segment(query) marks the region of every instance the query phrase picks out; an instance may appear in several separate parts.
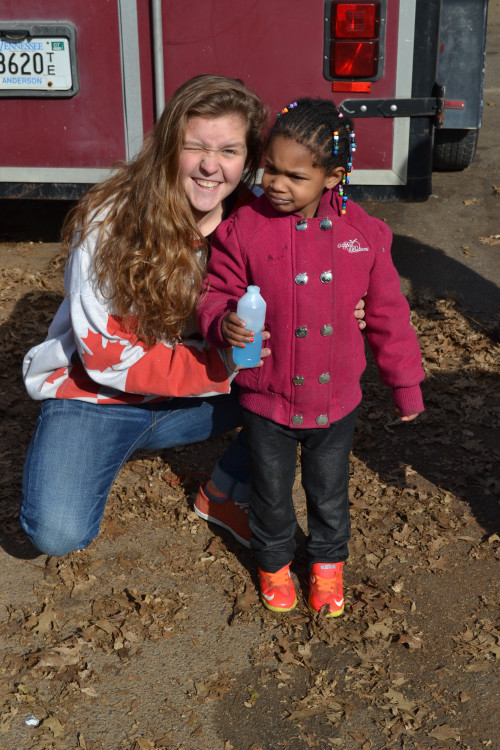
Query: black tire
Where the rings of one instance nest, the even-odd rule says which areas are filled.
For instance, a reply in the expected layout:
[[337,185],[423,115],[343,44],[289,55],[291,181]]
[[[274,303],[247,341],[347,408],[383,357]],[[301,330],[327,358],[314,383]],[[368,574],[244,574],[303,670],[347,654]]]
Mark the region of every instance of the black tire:
[[459,171],[469,167],[473,160],[475,153],[477,144],[479,129],[442,129],[435,131],[433,157],[433,171]]

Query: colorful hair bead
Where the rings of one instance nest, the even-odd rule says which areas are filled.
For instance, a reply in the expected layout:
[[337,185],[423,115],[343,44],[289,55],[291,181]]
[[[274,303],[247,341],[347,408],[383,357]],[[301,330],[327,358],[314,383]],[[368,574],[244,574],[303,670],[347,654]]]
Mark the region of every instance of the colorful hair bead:
[[290,109],[292,109],[298,105],[297,101],[296,101],[289,104],[288,107],[284,107],[277,115],[278,118],[285,114],[289,112]]
[[345,173],[339,186],[339,195],[342,199],[341,213],[343,216],[346,212],[346,206],[348,198],[345,189],[344,189],[347,183],[347,181]]
[[334,139],[333,152],[334,155],[337,155],[339,151],[339,136],[338,131],[334,131],[333,138]]

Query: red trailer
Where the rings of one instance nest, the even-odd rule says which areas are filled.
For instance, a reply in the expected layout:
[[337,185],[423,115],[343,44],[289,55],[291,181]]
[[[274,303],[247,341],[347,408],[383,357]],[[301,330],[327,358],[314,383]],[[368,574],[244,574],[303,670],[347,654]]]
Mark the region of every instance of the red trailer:
[[355,120],[358,147],[350,192],[355,198],[423,200],[430,194],[432,169],[462,169],[472,162],[481,121],[486,29],[487,0],[311,0],[255,0],[251,4],[238,0],[182,0],[3,0],[0,11],[0,198],[76,198],[88,187],[108,175],[113,162],[133,158],[173,90],[186,79],[198,73],[216,73],[239,77],[259,93],[275,114],[287,103],[303,95],[331,98]]

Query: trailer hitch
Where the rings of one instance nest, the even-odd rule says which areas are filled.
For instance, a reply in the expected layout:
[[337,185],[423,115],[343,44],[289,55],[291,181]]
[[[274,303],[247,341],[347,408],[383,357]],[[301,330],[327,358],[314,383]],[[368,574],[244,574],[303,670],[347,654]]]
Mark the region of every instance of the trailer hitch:
[[435,96],[422,98],[396,99],[355,99],[343,101],[339,107],[340,111],[353,118],[382,117],[392,118],[397,117],[430,117],[435,119],[435,128],[442,128],[444,124],[445,94],[445,87],[435,83]]

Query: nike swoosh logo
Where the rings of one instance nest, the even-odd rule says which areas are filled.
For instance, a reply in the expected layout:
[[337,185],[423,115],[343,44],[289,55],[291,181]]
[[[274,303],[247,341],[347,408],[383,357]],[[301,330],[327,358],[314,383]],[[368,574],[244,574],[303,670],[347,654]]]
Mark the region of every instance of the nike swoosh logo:
[[344,602],[344,601],[343,597],[340,601],[337,601],[335,598],[334,601],[335,605],[338,607],[342,606]]
[[267,595],[263,593],[264,598],[269,601],[270,601],[274,598],[275,594],[274,593],[271,595]]

